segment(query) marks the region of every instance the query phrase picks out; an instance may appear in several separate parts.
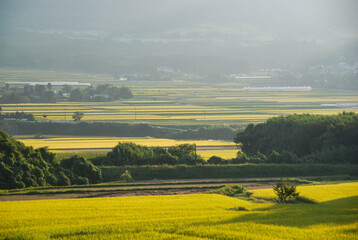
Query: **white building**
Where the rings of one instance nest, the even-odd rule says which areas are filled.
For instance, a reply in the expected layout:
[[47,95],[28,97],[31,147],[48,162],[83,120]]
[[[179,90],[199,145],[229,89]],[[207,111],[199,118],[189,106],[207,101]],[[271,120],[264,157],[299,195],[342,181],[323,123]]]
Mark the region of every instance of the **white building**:
[[309,86],[304,86],[302,87],[245,87],[244,86],[243,91],[310,91],[313,89]]

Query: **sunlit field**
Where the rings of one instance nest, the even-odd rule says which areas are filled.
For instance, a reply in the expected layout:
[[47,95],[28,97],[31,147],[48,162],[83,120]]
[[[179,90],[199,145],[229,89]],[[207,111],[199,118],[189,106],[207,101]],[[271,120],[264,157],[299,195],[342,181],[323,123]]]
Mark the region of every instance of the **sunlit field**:
[[[166,196],[103,198],[67,200],[49,200],[0,202],[0,239],[47,239],[51,238],[62,239],[204,239],[326,239],[357,239],[358,209],[358,182],[352,183],[299,187],[301,195],[319,201],[319,204],[300,203],[288,204],[262,203],[212,194]],[[249,211],[236,211],[236,207],[244,207]]]
[[30,145],[36,148],[48,146],[50,150],[51,149],[63,150],[70,149],[89,149],[112,148],[118,144],[118,142],[132,142],[140,145],[152,147],[159,146],[163,147],[167,147],[182,144],[195,144],[199,147],[204,147],[206,146],[211,147],[215,146],[220,147],[220,146],[225,147],[235,148],[235,144],[232,142],[209,140],[175,140],[171,139],[149,138],[132,138],[110,137],[58,137],[54,136],[42,139],[26,138],[23,139],[24,136],[18,136],[17,138],[26,145]]
[[[333,185],[326,185],[297,187],[298,192],[300,192],[300,195],[308,198],[317,202],[331,201],[337,198],[338,195],[341,198],[346,198],[354,196],[358,196],[358,183],[356,182],[354,183],[345,183]],[[272,189],[262,189],[260,190],[253,190],[255,196],[261,198],[268,199],[272,199],[276,197]]]
[[358,109],[342,108],[325,108],[321,107],[311,108],[302,106],[302,109],[296,106],[293,110],[287,105],[283,110],[282,106],[268,105],[260,108],[256,107],[250,109],[226,106],[200,106],[190,105],[177,107],[176,105],[158,106],[159,103],[152,103],[157,106],[119,106],[121,105],[108,107],[99,105],[104,103],[91,104],[73,103],[73,105],[66,106],[59,104],[50,105],[48,104],[17,104],[16,106],[12,104],[2,104],[4,114],[5,113],[20,111],[33,114],[37,117],[39,121],[45,121],[52,120],[72,122],[72,116],[74,112],[79,111],[84,113],[82,120],[89,121],[131,122],[143,122],[148,123],[163,122],[170,123],[170,121],[180,122],[197,123],[226,122],[231,123],[263,121],[271,117],[276,116],[297,113],[326,114],[336,114],[343,111],[349,111],[358,112]]
[[206,151],[198,151],[197,154],[201,156],[204,160],[208,160],[210,157],[215,156],[222,157],[220,158],[227,159],[231,159],[236,157],[237,155],[238,150],[208,150]]

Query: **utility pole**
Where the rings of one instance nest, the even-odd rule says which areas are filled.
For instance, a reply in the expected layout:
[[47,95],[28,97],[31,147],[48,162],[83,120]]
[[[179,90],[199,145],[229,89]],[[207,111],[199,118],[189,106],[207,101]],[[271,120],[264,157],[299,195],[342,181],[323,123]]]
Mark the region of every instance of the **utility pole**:
[[65,124],[67,121],[67,106],[65,104]]
[[197,160],[197,146],[198,145],[194,144],[195,148],[195,163]]

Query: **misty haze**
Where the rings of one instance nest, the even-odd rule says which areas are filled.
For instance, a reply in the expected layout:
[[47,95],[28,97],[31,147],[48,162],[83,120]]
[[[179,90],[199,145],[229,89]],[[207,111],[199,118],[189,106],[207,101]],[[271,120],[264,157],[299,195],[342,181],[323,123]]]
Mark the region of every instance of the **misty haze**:
[[85,0],[0,0],[0,220],[0,239],[291,239],[357,239],[358,204],[358,0]]

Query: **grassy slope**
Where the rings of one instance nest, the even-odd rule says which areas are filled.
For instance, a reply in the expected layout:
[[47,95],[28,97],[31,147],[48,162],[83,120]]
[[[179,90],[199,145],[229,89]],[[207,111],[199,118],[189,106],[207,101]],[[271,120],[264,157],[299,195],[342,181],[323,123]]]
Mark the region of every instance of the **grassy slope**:
[[[298,186],[297,190],[300,194],[300,195],[317,202],[322,202],[335,200],[339,196],[340,198],[344,198],[353,196],[358,195],[358,183],[354,182],[352,183],[342,183],[334,185],[320,185],[306,186],[302,187]],[[250,191],[253,192],[255,197],[267,199],[274,199],[275,195],[272,189],[261,189],[259,190],[254,190]]]
[[[13,202],[0,202],[0,234],[0,238],[19,239],[43,238],[74,239],[89,239],[94,238],[117,239],[357,239],[358,214],[356,210],[358,206],[358,182],[336,185],[310,186],[300,188],[303,195],[316,198],[322,203],[318,204],[288,204],[258,203],[216,195],[190,195],[143,197],[104,198],[68,200],[52,200]],[[234,211],[229,209],[241,206],[247,208],[251,211]]]

